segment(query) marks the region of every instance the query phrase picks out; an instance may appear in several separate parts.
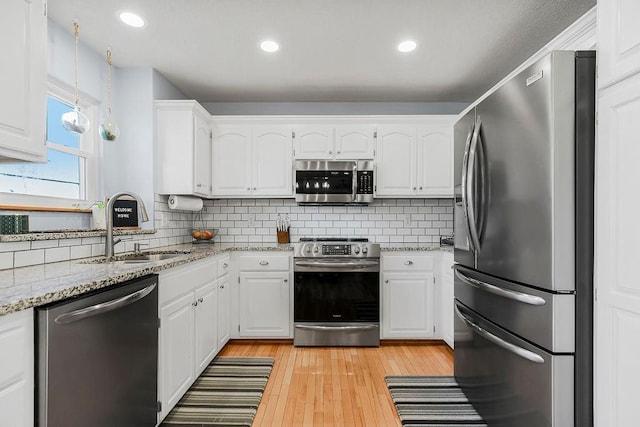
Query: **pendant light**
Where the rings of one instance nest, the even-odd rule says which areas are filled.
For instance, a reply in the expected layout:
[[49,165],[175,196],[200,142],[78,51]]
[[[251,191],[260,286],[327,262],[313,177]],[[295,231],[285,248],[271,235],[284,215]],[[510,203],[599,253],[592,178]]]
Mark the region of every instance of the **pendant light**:
[[107,83],[107,113],[99,127],[99,131],[101,138],[105,141],[114,141],[119,135],[119,129],[117,123],[112,119],[111,114],[111,68],[112,64],[111,55],[111,49],[107,47],[106,56],[108,66]]
[[80,110],[78,105],[79,101],[78,94],[78,40],[79,28],[78,21],[74,20],[75,51],[75,105],[73,111],[66,112],[62,116],[62,124],[65,129],[70,132],[81,134],[90,128],[90,123],[88,119]]

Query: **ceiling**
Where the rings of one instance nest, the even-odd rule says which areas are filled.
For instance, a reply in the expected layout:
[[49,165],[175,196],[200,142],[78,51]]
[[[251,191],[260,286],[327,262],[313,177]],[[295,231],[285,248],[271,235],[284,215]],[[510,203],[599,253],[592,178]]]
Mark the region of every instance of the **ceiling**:
[[[99,52],[112,47],[114,65],[118,67],[148,66],[157,69],[187,96],[203,102],[468,102],[473,101],[595,5],[595,0],[53,0],[48,3],[49,18],[71,31],[74,17],[80,22],[80,40]],[[142,29],[127,28],[117,18],[116,11],[131,10],[143,15],[148,24]],[[260,42],[268,37],[281,44],[278,53],[269,54],[259,49]],[[396,44],[405,39],[414,39],[419,45],[413,53],[399,53]]]

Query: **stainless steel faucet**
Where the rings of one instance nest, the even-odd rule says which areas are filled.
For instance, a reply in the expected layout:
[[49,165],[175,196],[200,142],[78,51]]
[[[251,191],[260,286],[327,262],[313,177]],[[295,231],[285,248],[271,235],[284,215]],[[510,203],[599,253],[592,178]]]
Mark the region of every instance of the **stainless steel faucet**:
[[133,193],[122,192],[112,195],[108,202],[105,209],[106,229],[105,252],[105,257],[110,258],[114,256],[114,246],[122,240],[118,238],[119,239],[113,240],[113,217],[112,213],[114,204],[117,199],[123,196],[129,196],[134,198],[138,204],[138,212],[141,217],[141,221],[145,222],[149,221],[146,209],[144,203],[140,197]]

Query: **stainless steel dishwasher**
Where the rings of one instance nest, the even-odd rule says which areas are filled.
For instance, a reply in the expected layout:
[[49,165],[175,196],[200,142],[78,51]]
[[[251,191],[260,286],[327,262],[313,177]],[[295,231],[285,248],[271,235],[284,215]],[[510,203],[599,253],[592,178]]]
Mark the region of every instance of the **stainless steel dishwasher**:
[[157,275],[150,275],[77,298],[54,303],[37,309],[37,420],[37,425],[50,427],[65,426],[155,426],[157,419],[158,293],[157,286]]

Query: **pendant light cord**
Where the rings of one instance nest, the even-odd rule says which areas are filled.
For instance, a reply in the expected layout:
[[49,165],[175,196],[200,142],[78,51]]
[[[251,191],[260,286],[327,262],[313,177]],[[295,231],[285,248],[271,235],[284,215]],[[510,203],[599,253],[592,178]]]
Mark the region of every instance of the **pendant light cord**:
[[78,21],[74,19],[74,25],[75,47],[75,70],[74,68],[75,76],[75,107],[77,108],[79,103],[78,90],[78,46],[79,26]]
[[111,67],[112,63],[111,56],[111,49],[107,47],[106,56],[108,67],[108,74],[107,101],[107,109],[109,117],[111,117]]

